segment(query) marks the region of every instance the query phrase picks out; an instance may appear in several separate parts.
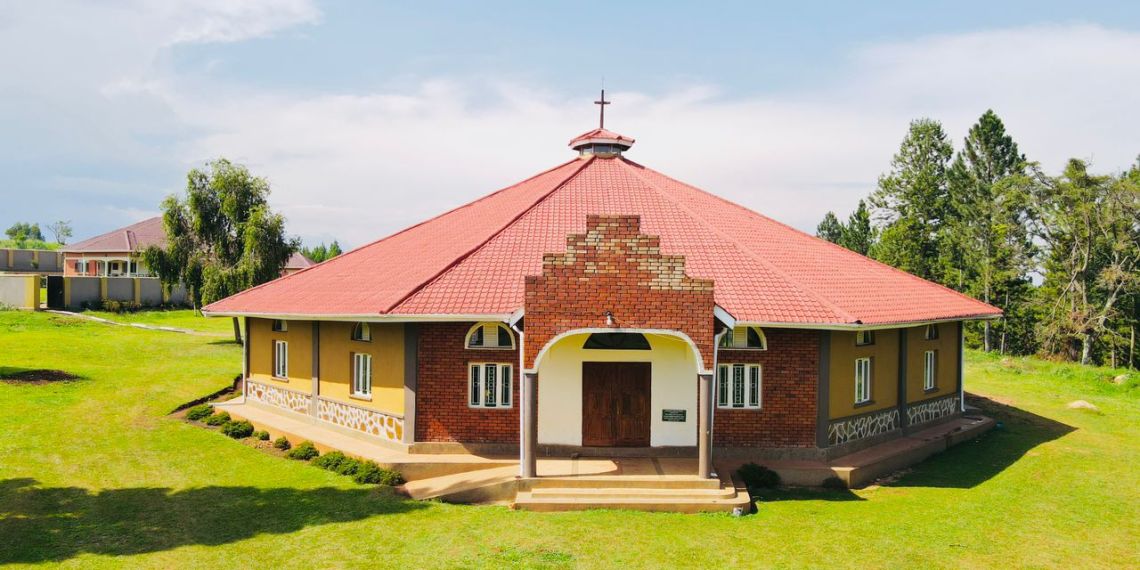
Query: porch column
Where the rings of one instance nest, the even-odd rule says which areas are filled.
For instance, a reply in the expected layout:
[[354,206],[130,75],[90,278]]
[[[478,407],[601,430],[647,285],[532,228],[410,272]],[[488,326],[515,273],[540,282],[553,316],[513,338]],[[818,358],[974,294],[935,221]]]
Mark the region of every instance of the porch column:
[[537,373],[524,373],[522,375],[521,397],[522,403],[521,411],[523,416],[520,442],[521,450],[520,476],[524,478],[531,478],[536,476],[537,426]]
[[698,477],[708,478],[712,472],[712,436],[711,415],[713,379],[713,374],[698,374],[699,387],[698,406]]

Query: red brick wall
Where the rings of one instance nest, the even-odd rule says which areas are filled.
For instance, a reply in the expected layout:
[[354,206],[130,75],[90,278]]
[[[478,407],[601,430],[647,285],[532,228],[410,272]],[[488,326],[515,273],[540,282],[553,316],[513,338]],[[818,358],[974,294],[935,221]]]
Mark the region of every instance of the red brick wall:
[[816,447],[816,420],[819,353],[819,331],[775,329],[764,329],[769,350],[758,351],[721,349],[718,354],[719,364],[758,363],[762,366],[762,397],[760,410],[725,409],[717,408],[714,413],[714,446],[736,447]]
[[526,277],[525,300],[526,364],[531,369],[539,351],[558,334],[572,329],[606,327],[605,311],[612,312],[616,327],[669,329],[684,332],[695,342],[707,367],[711,366],[714,317],[713,281],[693,278],[684,273],[684,257],[660,254],[659,237],[640,234],[640,216],[604,216],[588,215],[587,233],[568,235],[566,253],[544,255],[542,275]]
[[[462,323],[433,323],[421,325],[419,329],[418,370],[416,397],[416,442],[518,443],[519,435],[519,378],[517,349],[501,350],[465,349],[466,334],[475,322]],[[513,406],[506,409],[492,409],[472,408],[468,406],[468,366],[470,362],[508,363],[513,365]]]

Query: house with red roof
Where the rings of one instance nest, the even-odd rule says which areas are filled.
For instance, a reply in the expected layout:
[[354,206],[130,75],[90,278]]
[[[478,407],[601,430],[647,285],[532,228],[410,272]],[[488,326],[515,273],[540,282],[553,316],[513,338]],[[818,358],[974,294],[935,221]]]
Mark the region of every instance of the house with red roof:
[[600,128],[572,139],[573,158],[534,176],[340,256],[206,306],[205,314],[244,318],[248,332],[244,360],[244,403],[309,425],[329,427],[408,453],[475,452],[518,454],[522,477],[535,477],[538,456],[647,455],[694,458],[698,477],[711,477],[713,455],[747,460],[833,458],[956,418],[963,412],[962,322],[998,317],[996,308],[819,239],[629,159],[634,139]]
[[65,246],[62,251],[64,258],[64,276],[135,277],[149,277],[150,273],[141,259],[141,252],[151,245],[163,247],[166,241],[162,218],[157,216]]

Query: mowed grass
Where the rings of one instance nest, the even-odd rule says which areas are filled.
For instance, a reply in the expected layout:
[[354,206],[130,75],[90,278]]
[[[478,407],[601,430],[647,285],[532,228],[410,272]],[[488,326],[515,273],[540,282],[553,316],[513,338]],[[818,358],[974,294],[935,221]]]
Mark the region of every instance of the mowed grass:
[[[768,493],[753,516],[596,512],[547,514],[409,501],[310,466],[278,458],[166,415],[179,404],[227,385],[240,370],[240,348],[224,339],[142,330],[44,314],[0,312],[0,368],[59,368],[84,377],[71,383],[0,386],[0,564],[48,564],[75,567],[219,568],[442,567],[937,567],[1140,567],[1140,442],[1140,393],[1135,376],[1121,386],[1107,381],[1119,372],[969,354],[968,388],[991,399],[982,405],[1004,425],[985,437],[932,458],[891,484],[855,491],[786,490]],[[1101,413],[1065,408],[1072,399],[1088,399]]]
[[103,311],[85,311],[81,314],[102,318],[116,322],[130,324],[135,323],[153,326],[173,327],[212,335],[233,337],[233,328],[232,319],[223,317],[207,318],[197,311],[189,309],[171,309],[169,310],[146,310],[134,312],[118,313]]

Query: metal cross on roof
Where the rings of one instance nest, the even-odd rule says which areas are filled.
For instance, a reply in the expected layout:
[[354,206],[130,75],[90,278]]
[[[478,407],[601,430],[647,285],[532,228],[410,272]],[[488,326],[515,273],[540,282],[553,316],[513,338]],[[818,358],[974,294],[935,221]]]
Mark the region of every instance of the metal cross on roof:
[[601,91],[601,98],[593,103],[599,105],[600,113],[599,128],[604,128],[604,112],[605,106],[611,104],[611,102],[605,99],[605,93],[604,88]]

